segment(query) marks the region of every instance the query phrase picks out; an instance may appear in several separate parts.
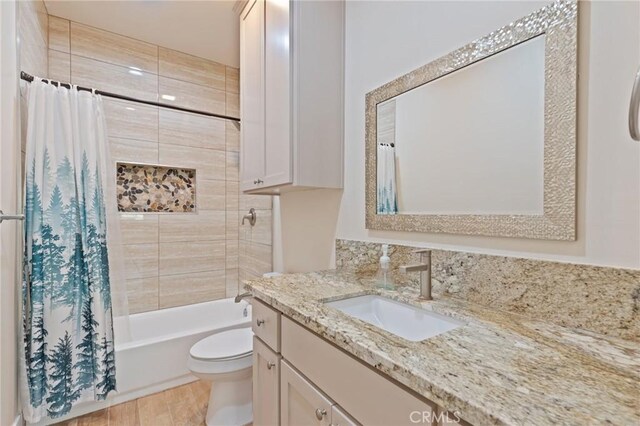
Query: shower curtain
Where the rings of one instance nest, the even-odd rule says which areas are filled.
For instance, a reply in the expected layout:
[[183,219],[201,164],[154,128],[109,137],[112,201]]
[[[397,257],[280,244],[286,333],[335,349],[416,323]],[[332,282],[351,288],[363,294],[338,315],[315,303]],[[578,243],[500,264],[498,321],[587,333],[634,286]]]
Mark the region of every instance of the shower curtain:
[[395,151],[395,147],[391,144],[383,143],[378,145],[377,156],[377,214],[396,214],[398,210],[397,201],[395,164],[396,160]]
[[24,268],[22,289],[23,349],[20,355],[21,369],[20,379],[23,414],[27,421],[36,422],[46,417],[55,418],[65,415],[78,402],[105,399],[110,392],[116,390],[112,284],[116,276],[122,274],[112,264],[113,240],[108,238],[113,220],[111,209],[105,207],[105,199],[116,200],[109,186],[109,156],[104,113],[100,96],[84,91],[54,86],[35,78],[28,90],[28,121],[26,141],[25,180]]

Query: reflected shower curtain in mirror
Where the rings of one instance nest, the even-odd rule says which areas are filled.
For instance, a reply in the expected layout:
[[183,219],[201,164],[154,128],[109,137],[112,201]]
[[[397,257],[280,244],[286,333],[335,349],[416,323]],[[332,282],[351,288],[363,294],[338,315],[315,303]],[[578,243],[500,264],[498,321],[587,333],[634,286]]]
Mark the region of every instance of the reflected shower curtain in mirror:
[[105,189],[108,179],[109,156],[104,113],[100,96],[84,91],[53,86],[36,78],[29,88],[25,180],[24,268],[22,290],[23,350],[20,355],[21,367],[21,396],[24,418],[31,423],[47,417],[56,418],[67,414],[74,405],[83,401],[105,399],[116,387],[111,281],[114,269],[109,265],[112,258],[107,236],[109,220],[105,206]]
[[378,144],[377,157],[377,214],[396,214],[398,210],[397,201],[395,164],[396,160],[395,152],[395,148],[392,144],[383,143]]

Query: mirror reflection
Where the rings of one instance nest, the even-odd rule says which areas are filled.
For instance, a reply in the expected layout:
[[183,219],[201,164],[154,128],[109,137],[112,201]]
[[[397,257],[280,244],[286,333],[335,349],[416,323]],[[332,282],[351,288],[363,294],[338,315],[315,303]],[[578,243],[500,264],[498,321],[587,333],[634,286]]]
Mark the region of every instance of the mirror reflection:
[[377,214],[458,214],[543,215],[545,52],[545,35],[541,35],[406,92],[377,105]]

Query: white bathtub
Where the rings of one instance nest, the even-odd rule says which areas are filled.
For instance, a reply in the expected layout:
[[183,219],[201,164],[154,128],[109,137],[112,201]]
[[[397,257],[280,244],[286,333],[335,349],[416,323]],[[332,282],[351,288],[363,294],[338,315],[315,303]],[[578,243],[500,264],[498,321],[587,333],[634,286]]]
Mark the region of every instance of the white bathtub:
[[[116,339],[116,372],[118,392],[111,394],[107,401],[86,403],[77,406],[66,416],[56,419],[56,422],[81,415],[133,399],[196,380],[190,373],[187,367],[187,358],[192,345],[205,337],[225,330],[250,326],[251,318],[251,307],[246,301],[236,304],[233,299],[223,299],[209,302],[130,315],[127,325],[126,318],[114,318],[114,331]],[[244,316],[245,307],[248,315]]]

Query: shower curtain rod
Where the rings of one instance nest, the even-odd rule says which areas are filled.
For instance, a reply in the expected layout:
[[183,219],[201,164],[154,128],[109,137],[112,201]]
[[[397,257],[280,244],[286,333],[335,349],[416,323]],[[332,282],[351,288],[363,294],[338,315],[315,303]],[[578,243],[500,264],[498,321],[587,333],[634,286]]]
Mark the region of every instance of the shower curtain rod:
[[[143,100],[123,95],[103,91],[79,86],[76,87],[80,91],[89,91],[107,97],[139,103],[154,106],[175,110],[224,119],[240,123],[240,119],[239,118],[192,109],[166,104],[158,102]],[[60,86],[71,88],[70,84],[47,79],[42,79],[43,82]],[[31,83],[35,77],[21,70],[21,79]]]

